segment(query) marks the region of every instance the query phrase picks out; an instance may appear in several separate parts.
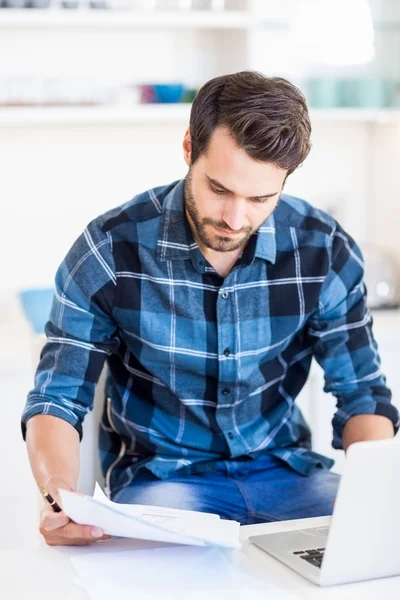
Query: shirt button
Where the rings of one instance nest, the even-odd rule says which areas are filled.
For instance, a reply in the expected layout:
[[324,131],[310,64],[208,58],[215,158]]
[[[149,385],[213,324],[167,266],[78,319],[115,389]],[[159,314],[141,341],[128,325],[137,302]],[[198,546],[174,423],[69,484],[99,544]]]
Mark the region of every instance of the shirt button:
[[229,294],[228,293],[225,289],[224,291],[222,291],[221,295],[223,299],[227,299]]
[[222,390],[222,394],[224,395],[228,395],[230,393],[230,389],[229,388],[225,388]]
[[229,439],[233,440],[232,439],[234,438],[234,434],[231,432],[229,432],[228,435]]
[[226,348],[223,352],[223,353],[227,358],[230,355],[231,351],[229,348]]

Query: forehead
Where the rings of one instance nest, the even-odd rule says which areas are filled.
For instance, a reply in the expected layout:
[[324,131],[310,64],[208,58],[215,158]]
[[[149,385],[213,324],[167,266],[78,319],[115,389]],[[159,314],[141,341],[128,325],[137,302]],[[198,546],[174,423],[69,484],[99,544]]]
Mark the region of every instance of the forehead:
[[247,197],[265,195],[280,191],[286,175],[286,171],[277,167],[273,164],[254,160],[242,149],[238,147],[227,129],[220,127],[213,132],[210,140],[207,153],[201,156],[198,161],[203,175],[218,181],[226,188],[239,195],[243,195]]

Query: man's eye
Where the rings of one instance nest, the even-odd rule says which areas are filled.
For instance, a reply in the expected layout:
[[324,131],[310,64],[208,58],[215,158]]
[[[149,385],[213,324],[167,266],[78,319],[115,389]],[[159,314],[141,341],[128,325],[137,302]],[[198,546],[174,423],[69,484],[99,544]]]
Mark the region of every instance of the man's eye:
[[215,193],[219,195],[223,195],[227,192],[224,190],[219,190],[215,188],[211,187],[211,190]]
[[263,204],[268,202],[268,198],[264,199],[260,199],[254,198],[251,200],[255,203],[259,203]]

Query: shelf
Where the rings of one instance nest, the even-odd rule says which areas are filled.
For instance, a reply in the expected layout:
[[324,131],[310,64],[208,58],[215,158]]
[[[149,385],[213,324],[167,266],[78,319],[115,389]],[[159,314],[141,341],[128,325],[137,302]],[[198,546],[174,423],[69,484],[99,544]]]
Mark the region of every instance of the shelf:
[[139,105],[131,107],[102,106],[84,107],[16,107],[0,109],[0,126],[55,125],[59,126],[68,125],[125,125],[158,124],[163,123],[167,124],[184,123],[188,121],[190,113],[191,104]]
[[[197,10],[144,10],[140,11],[119,9],[90,9],[86,8],[70,9],[51,8],[43,9],[14,9],[0,8],[0,27],[25,28],[45,28],[49,27],[64,28],[135,28],[146,27],[150,28],[169,27],[183,28],[187,27],[200,28],[246,28],[253,24],[259,29],[270,30],[284,30],[289,31],[289,19],[276,17],[264,18],[245,10],[229,10],[223,11]],[[373,22],[376,31],[400,32],[400,17],[398,18],[377,19]]]
[[81,9],[0,9],[0,28],[11,29],[45,29],[49,28],[66,29],[108,29],[179,29],[186,28],[203,29],[247,29],[252,21],[250,13],[246,11],[223,11],[217,12],[205,11],[146,11],[140,12],[119,10]]
[[[0,108],[0,126],[4,127],[45,125],[46,126],[82,125],[86,126],[97,125],[119,125],[186,124],[189,120],[191,104],[167,104],[137,105],[132,107],[120,106],[67,107],[20,107]],[[312,122],[319,122],[400,123],[400,109],[385,110],[339,109],[323,110],[315,109],[310,111]]]
[[347,122],[374,123],[400,123],[400,108],[377,109],[361,108],[338,108],[336,109],[310,109],[310,114],[312,121],[329,121],[338,122],[342,121]]

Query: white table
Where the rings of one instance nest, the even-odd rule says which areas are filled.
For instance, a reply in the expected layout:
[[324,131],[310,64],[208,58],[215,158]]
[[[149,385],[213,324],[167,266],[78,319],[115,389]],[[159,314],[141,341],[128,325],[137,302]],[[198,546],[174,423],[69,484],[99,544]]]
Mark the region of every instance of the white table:
[[[64,547],[52,548],[45,545],[36,528],[37,507],[24,508],[22,499],[0,498],[1,519],[0,530],[0,597],[9,600],[73,600],[88,600],[87,592],[74,582],[75,573],[69,559],[86,549]],[[398,600],[400,596],[400,577],[382,579],[363,583],[327,588],[320,588],[310,583],[247,541],[249,536],[270,532],[282,531],[291,527],[326,526],[329,522],[329,517],[316,519],[246,526],[241,528],[241,535],[243,543],[241,551],[251,563],[255,573],[270,583],[291,592],[302,599],[377,600]],[[133,589],[132,599],[140,600],[140,594],[135,594]],[[132,543],[128,540],[117,540],[112,543]]]

